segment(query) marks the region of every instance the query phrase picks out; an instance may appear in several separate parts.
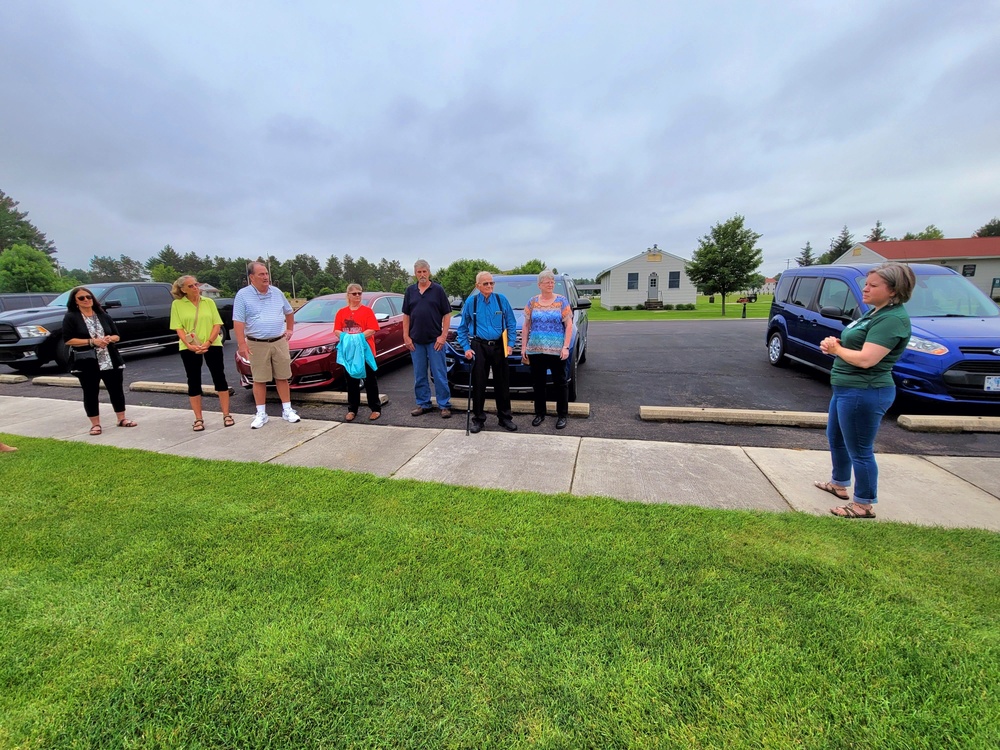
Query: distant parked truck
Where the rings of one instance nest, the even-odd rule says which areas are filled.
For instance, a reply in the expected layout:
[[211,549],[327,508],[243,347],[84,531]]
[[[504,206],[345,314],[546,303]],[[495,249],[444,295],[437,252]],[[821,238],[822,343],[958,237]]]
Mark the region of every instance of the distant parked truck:
[[0,294],[0,314],[11,311],[16,310],[38,307],[46,305],[58,296],[58,293],[38,292],[33,293],[14,293]]
[[[170,284],[153,282],[117,282],[86,285],[115,322],[121,337],[119,348],[125,351],[177,344],[177,333],[169,327],[170,309],[173,301]],[[53,360],[61,370],[68,368],[68,350],[62,339],[62,323],[67,310],[68,292],[64,292],[46,305],[7,313],[0,315],[0,364],[6,364],[17,371],[34,372]],[[217,299],[216,303],[227,333],[232,327],[233,299]]]

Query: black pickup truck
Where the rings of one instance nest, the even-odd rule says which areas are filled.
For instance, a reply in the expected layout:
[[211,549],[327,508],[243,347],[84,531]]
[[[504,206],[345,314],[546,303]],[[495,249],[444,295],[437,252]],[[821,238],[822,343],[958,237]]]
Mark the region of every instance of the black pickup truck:
[[[177,344],[177,335],[169,326],[170,310],[173,300],[168,283],[146,282],[118,282],[87,285],[114,321],[121,337],[119,347],[123,352]],[[0,363],[19,371],[34,372],[53,360],[61,370],[68,369],[68,350],[62,340],[62,322],[66,312],[69,292],[65,292],[45,306],[9,312],[0,314]],[[233,299],[215,299],[224,323],[227,335],[232,326]]]

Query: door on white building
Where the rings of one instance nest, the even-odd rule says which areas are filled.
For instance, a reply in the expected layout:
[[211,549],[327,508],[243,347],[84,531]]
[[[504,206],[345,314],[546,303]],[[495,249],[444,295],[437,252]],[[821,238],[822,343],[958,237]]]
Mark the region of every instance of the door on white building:
[[658,277],[655,272],[650,274],[649,278],[647,299],[651,301],[655,301],[659,299],[658,286]]

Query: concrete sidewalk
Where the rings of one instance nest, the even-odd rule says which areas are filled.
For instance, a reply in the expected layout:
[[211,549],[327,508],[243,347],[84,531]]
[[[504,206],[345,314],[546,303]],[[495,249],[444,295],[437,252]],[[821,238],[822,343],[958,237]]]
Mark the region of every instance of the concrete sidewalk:
[[[263,429],[250,431],[251,416],[234,414],[236,426],[224,429],[218,412],[206,412],[206,431],[194,434],[190,410],[129,405],[128,416],[140,423],[136,429],[117,429],[109,405],[102,404],[103,435],[91,438],[81,402],[0,395],[0,433],[53,438],[203,458],[340,469],[388,477],[511,490],[605,496],[625,501],[698,505],[703,507],[780,512],[798,511],[827,516],[835,498],[812,487],[813,480],[829,478],[829,455],[824,451],[687,444],[486,431],[467,438],[463,423],[443,428],[417,428],[312,420],[289,424],[274,415]],[[879,455],[881,500],[876,509],[879,520],[948,527],[971,527],[1000,531],[1000,458]]]

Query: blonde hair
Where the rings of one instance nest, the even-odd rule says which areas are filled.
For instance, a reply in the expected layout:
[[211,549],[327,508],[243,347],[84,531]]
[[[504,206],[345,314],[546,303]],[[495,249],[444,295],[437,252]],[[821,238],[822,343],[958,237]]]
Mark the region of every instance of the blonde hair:
[[186,281],[190,279],[195,281],[196,277],[192,275],[183,275],[173,282],[171,293],[174,298],[179,299],[186,297],[186,295],[183,291],[183,287]]
[[349,283],[344,293],[348,293],[355,290],[360,291],[364,291],[361,285],[357,283]]
[[902,304],[909,301],[916,283],[914,273],[908,265],[892,261],[884,263],[873,269],[868,273],[879,275],[885,282],[893,294],[892,300],[893,304]]

